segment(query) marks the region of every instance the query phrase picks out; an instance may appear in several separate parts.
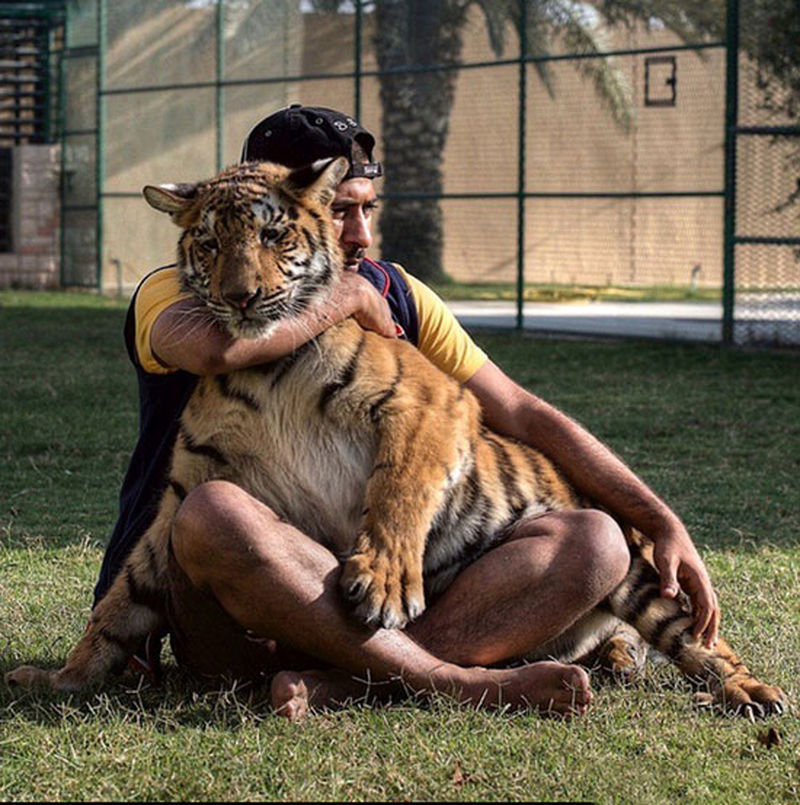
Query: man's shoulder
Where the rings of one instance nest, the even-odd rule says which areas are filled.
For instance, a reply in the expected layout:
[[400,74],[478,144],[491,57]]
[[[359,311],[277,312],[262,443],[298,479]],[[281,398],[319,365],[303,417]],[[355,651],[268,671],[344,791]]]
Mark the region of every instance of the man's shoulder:
[[359,267],[359,274],[370,282],[388,302],[399,336],[407,338],[413,345],[418,345],[419,333],[419,315],[417,301],[405,274],[396,264],[386,260],[377,260],[370,258],[364,258]]
[[149,270],[139,281],[133,295],[134,298],[144,290],[159,287],[165,290],[173,288],[180,293],[180,279],[177,264],[172,263]]
[[169,264],[155,269],[146,274],[139,283],[131,299],[126,324],[126,341],[133,362],[149,374],[163,374],[174,370],[160,364],[153,354],[151,344],[151,334],[156,321],[162,313],[173,305],[192,295],[182,290],[178,269],[175,264]]
[[361,262],[357,272],[372,282],[384,294],[391,287],[392,281],[400,281],[406,284],[398,271],[398,265],[387,260],[364,257]]
[[379,259],[366,258],[362,261],[361,268],[365,273],[369,272],[373,275],[384,276],[386,285],[390,286],[392,282],[401,287],[408,293],[415,297],[415,290],[420,287],[425,288],[429,293],[434,293],[425,283],[410,272],[401,264],[395,261],[383,258]]
[[399,264],[388,261],[381,261],[392,266],[396,273],[404,282],[408,290],[408,296],[412,299],[417,321],[417,335],[416,345],[438,368],[462,382],[470,378],[488,359],[486,353],[477,346],[445,302],[434,289]]
[[151,312],[155,309],[159,313],[171,305],[190,296],[182,287],[179,271],[176,264],[169,264],[153,269],[143,276],[131,297],[130,308],[138,319],[147,316],[147,312]]

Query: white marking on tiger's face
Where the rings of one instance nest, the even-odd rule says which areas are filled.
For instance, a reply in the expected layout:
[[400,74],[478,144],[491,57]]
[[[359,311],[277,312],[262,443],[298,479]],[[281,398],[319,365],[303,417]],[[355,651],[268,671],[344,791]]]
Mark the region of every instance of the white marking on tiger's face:
[[343,262],[329,210],[338,183],[347,168],[347,160],[338,159],[295,170],[266,163],[250,163],[229,169],[210,181],[195,185],[147,187],[144,194],[153,207],[170,213],[174,221],[184,230],[178,244],[178,263],[182,285],[204,302],[217,321],[234,337],[258,337],[266,335],[279,321],[294,317],[311,304],[322,299],[339,276]]

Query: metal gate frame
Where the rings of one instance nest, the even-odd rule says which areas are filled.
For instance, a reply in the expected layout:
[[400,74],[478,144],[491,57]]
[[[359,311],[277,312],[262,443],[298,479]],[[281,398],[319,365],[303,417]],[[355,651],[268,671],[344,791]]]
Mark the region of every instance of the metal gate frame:
[[727,50],[725,160],[725,216],[724,249],[723,316],[722,342],[727,346],[735,343],[736,264],[736,245],[800,246],[800,237],[757,236],[739,232],[737,217],[737,150],[741,137],[765,138],[779,136],[800,137],[800,126],[744,126],[740,124],[739,107],[739,60],[741,23],[740,10],[740,0],[728,0],[726,23],[726,34]]
[[[17,84],[17,88],[9,95],[15,99],[16,117],[7,122],[15,130],[10,133],[3,132],[2,139],[6,141],[25,142],[33,140],[37,142],[51,142],[55,139],[53,113],[60,111],[52,102],[51,81],[53,56],[59,52],[55,34],[63,25],[65,10],[65,0],[12,0],[3,4],[0,10],[0,18],[24,29],[36,28],[35,41],[31,43],[34,49],[25,54],[30,60],[19,61],[19,52],[14,48],[11,53],[0,54],[4,61],[10,56],[11,64],[6,63],[5,69],[13,70],[15,75],[7,79]],[[42,88],[21,92],[18,88],[20,84],[38,84]],[[20,111],[33,110],[38,117],[20,117]],[[32,70],[36,75],[18,76],[20,69],[29,74]],[[33,127],[33,131],[25,132],[19,131],[23,127]],[[30,105],[21,106],[20,101],[30,101]],[[20,31],[13,28],[11,33],[19,35]]]
[[[518,97],[519,119],[517,190],[509,193],[447,193],[437,196],[443,200],[484,198],[517,200],[517,286],[516,329],[523,330],[523,293],[525,269],[524,249],[526,201],[538,198],[643,198],[718,197],[724,200],[723,245],[724,264],[723,269],[721,340],[724,345],[734,344],[734,315],[736,291],[736,246],[740,244],[800,245],[800,238],[764,238],[738,233],[736,222],[736,148],[740,136],[800,135],[800,127],[745,127],[739,125],[738,108],[739,76],[739,0],[727,0],[726,39],[702,44],[613,51],[589,55],[567,54],[544,57],[528,57],[524,29],[521,36],[520,55],[516,58],[488,62],[403,68],[392,72],[426,72],[445,69],[465,70],[493,66],[519,65]],[[526,105],[526,67],[537,62],[566,61],[581,58],[599,58],[726,48],[724,160],[724,188],[703,192],[675,192],[539,193],[526,190],[525,171],[525,141],[528,124]],[[96,139],[95,205],[65,206],[65,210],[96,211],[97,260],[94,287],[102,292],[103,229],[104,199],[135,194],[105,192],[104,139],[106,124],[106,100],[109,96],[132,92],[160,91],[190,86],[194,88],[214,88],[216,95],[216,165],[221,170],[224,146],[223,135],[224,95],[226,87],[329,78],[350,78],[353,82],[353,108],[357,118],[361,113],[362,78],[381,76],[380,71],[362,70],[363,0],[355,0],[355,66],[353,72],[330,74],[271,77],[232,80],[225,77],[225,42],[222,34],[225,20],[225,0],[218,0],[216,6],[216,75],[214,80],[183,85],[178,84],[110,89],[105,85],[106,29],[107,0],[95,0],[97,9],[97,42],[95,46],[71,51],[67,46],[62,53],[61,99],[64,104],[63,59],[95,55],[97,68],[96,130],[68,131],[61,125],[62,159],[67,136],[94,134]],[[424,194],[404,193],[385,197],[407,199],[429,197]],[[62,280],[64,261],[64,239],[62,231]],[[527,0],[518,0],[523,15]]]

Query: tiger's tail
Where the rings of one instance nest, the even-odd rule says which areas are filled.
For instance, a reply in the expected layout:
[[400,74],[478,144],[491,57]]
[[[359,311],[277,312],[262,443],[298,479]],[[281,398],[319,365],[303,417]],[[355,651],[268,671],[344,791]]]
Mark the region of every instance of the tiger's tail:
[[93,610],[84,634],[70,653],[63,668],[49,671],[31,666],[23,666],[5,675],[5,683],[12,687],[39,687],[56,691],[73,692],[99,683],[111,672],[120,672],[144,638],[162,624],[165,601],[168,545],[171,526],[178,502],[173,503],[169,494],[164,500],[156,519],[136,545],[107,593]]

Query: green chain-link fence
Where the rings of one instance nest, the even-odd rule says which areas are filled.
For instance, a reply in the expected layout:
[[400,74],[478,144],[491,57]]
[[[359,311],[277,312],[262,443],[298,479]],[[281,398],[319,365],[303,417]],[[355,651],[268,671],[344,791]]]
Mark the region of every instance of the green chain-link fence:
[[237,160],[242,139],[257,119],[291,102],[350,110],[377,135],[386,171],[375,249],[431,280],[448,295],[510,300],[517,327],[531,324],[526,300],[568,299],[677,300],[708,307],[714,337],[730,342],[800,343],[800,240],[798,236],[798,102],[777,104],[776,96],[792,98],[794,72],[770,70],[754,32],[774,25],[763,0],[697,2],[661,3],[502,0],[471,3],[459,1],[211,0],[68,0],[61,74],[63,187],[62,283],[97,286],[106,292],[127,291],[152,267],[171,261],[175,232],[140,200],[144,183],[201,179]]
[[800,345],[800,6],[796,3],[743,0],[730,3],[731,60],[738,56],[738,70],[731,69],[731,92],[728,161],[732,175],[729,203],[731,218],[728,235],[731,304],[726,336],[740,343],[761,342]]

